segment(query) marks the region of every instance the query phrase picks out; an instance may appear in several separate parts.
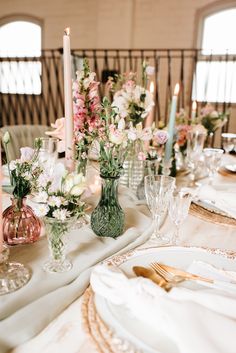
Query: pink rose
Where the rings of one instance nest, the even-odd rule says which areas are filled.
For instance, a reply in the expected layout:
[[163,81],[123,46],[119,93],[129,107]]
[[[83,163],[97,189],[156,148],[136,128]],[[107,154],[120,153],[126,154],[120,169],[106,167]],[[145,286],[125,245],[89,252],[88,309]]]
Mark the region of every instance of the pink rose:
[[46,134],[52,137],[59,138],[57,139],[64,140],[65,138],[65,118],[59,118],[61,119],[57,119],[54,124],[51,124],[52,128],[56,129],[53,131],[47,131]]
[[162,144],[161,145],[166,143],[168,139],[168,135],[167,131],[163,130],[156,130],[158,131],[154,132],[153,136],[156,143],[157,142],[158,144]]

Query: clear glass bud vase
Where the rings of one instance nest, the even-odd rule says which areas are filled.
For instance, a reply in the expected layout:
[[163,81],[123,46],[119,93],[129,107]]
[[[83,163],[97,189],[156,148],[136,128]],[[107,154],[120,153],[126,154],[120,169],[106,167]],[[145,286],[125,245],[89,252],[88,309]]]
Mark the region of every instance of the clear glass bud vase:
[[26,244],[31,243],[37,241],[40,235],[41,231],[41,223],[38,217],[34,213],[31,207],[26,204],[26,198],[16,198],[12,197],[12,205],[7,208],[3,213],[3,234],[5,242],[9,245],[13,245]]
[[68,271],[72,268],[72,264],[66,257],[66,252],[68,240],[68,233],[75,221],[73,218],[62,221],[55,219],[56,218],[45,217],[44,221],[45,225],[48,242],[48,245],[50,254],[50,258],[44,265],[44,270],[51,273],[60,273]]
[[119,177],[105,177],[101,176],[102,182],[102,188],[100,201],[95,209],[92,213],[91,218],[91,225],[92,229],[96,235],[104,237],[110,237],[115,238],[121,235],[124,231],[124,225],[125,217],[124,212],[121,207],[118,200],[118,187]]
[[134,191],[135,193],[137,190],[137,188],[141,181],[143,177],[144,169],[144,162],[143,160],[139,160],[138,157],[139,153],[143,153],[144,152],[142,144],[140,141],[134,141],[130,146],[129,148],[127,157],[123,165],[123,175],[122,175],[120,180],[121,184],[128,187]]

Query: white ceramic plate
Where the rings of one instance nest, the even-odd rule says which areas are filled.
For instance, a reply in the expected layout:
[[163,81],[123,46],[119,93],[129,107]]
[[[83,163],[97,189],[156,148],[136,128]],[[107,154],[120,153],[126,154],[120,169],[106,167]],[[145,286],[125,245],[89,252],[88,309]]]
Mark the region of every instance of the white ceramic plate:
[[236,173],[236,164],[227,164],[229,165],[225,165],[224,168],[228,171],[234,173]]
[[[130,342],[130,344],[145,353],[179,353],[177,346],[166,336],[162,333],[161,328],[157,328],[149,327],[145,324],[135,319],[125,307],[120,306],[116,306],[110,303],[105,299],[95,294],[95,301],[96,309],[99,315],[108,327],[122,340]],[[208,263],[223,269],[236,271],[236,260],[228,257],[219,251],[219,253],[199,248],[171,247],[162,247],[135,251],[119,266],[129,277],[133,277],[132,266],[139,265],[148,266],[152,261],[157,261],[180,268],[185,269],[189,267],[193,260],[200,260]],[[193,289],[198,287],[189,281],[188,285]]]
[[210,201],[204,200],[206,201],[200,200],[197,201],[194,201],[195,204],[200,206],[209,211],[220,215],[232,218],[230,215],[214,205],[215,204]]

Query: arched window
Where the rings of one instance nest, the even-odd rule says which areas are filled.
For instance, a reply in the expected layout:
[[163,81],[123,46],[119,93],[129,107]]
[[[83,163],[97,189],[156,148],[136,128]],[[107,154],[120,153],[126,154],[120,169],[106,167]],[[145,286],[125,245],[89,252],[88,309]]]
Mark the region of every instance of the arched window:
[[236,102],[236,42],[235,38],[236,28],[236,3],[234,7],[222,10],[207,15],[203,17],[199,24],[201,27],[198,43],[202,49],[199,58],[196,70],[193,94],[193,98],[199,101],[218,102]]
[[1,59],[0,66],[0,93],[21,94],[41,94],[41,64],[37,59],[41,54],[41,26],[37,23],[26,20],[14,20],[0,24],[0,55]]

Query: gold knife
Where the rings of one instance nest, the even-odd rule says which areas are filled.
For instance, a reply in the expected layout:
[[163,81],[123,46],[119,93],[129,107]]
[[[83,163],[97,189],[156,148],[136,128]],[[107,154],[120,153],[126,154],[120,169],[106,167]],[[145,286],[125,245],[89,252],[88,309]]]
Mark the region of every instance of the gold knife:
[[170,274],[178,276],[178,275],[181,276],[185,277],[186,279],[197,280],[198,280],[210,283],[214,283],[214,280],[197,275],[190,273],[181,269],[176,268],[168,265],[163,265],[165,264],[158,263],[160,266],[168,272],[170,272]]

